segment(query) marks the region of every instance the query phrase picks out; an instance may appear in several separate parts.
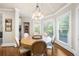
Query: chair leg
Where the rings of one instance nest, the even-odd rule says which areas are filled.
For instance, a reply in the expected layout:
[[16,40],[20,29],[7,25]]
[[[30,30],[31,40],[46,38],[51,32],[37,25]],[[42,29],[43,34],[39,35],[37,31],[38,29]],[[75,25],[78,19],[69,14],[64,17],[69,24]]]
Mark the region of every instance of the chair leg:
[[25,52],[21,54],[19,55],[21,56],[31,56],[31,51],[27,51],[29,52]]
[[47,50],[46,48],[44,56],[47,56]]

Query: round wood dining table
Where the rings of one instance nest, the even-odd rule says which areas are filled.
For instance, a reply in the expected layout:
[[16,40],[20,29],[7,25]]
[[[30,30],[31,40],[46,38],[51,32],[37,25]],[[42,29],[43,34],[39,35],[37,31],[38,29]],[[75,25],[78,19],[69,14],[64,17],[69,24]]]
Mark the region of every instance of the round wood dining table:
[[22,38],[21,42],[21,46],[27,48],[31,48],[32,44],[37,41],[42,41],[42,39],[32,39],[32,37],[28,37],[26,38]]

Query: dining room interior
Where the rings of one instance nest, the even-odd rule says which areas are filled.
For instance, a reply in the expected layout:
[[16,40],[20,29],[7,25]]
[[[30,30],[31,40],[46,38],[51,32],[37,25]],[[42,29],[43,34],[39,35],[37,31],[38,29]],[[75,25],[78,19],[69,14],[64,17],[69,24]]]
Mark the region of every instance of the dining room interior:
[[79,56],[79,3],[0,3],[0,56]]

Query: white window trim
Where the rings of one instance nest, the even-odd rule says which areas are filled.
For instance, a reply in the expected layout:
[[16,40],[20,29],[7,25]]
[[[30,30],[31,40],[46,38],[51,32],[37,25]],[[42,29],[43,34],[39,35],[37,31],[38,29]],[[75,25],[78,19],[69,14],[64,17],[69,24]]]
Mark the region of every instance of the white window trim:
[[76,9],[76,34],[75,45],[76,49],[75,47],[76,51],[76,55],[79,55],[79,48],[78,50],[79,46],[79,35],[78,37],[79,33],[79,24],[78,26],[79,22],[79,5]]
[[[58,26],[57,31],[57,40],[61,43],[67,46],[71,47],[71,12],[69,11],[63,14],[58,17],[57,18],[58,22],[57,23]],[[69,15],[69,19],[70,17],[69,22],[69,32],[68,36],[69,34],[68,39],[68,43],[66,43],[62,41],[59,40],[59,20],[58,19],[66,15]],[[70,37],[70,38],[69,39],[69,37]]]

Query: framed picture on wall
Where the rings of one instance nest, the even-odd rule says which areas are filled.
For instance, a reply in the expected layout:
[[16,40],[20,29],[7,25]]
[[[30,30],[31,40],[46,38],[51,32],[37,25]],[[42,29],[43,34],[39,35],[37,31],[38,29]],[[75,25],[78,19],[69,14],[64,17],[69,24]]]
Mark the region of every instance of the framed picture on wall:
[[5,31],[10,32],[12,31],[12,19],[10,18],[6,18],[5,21]]

